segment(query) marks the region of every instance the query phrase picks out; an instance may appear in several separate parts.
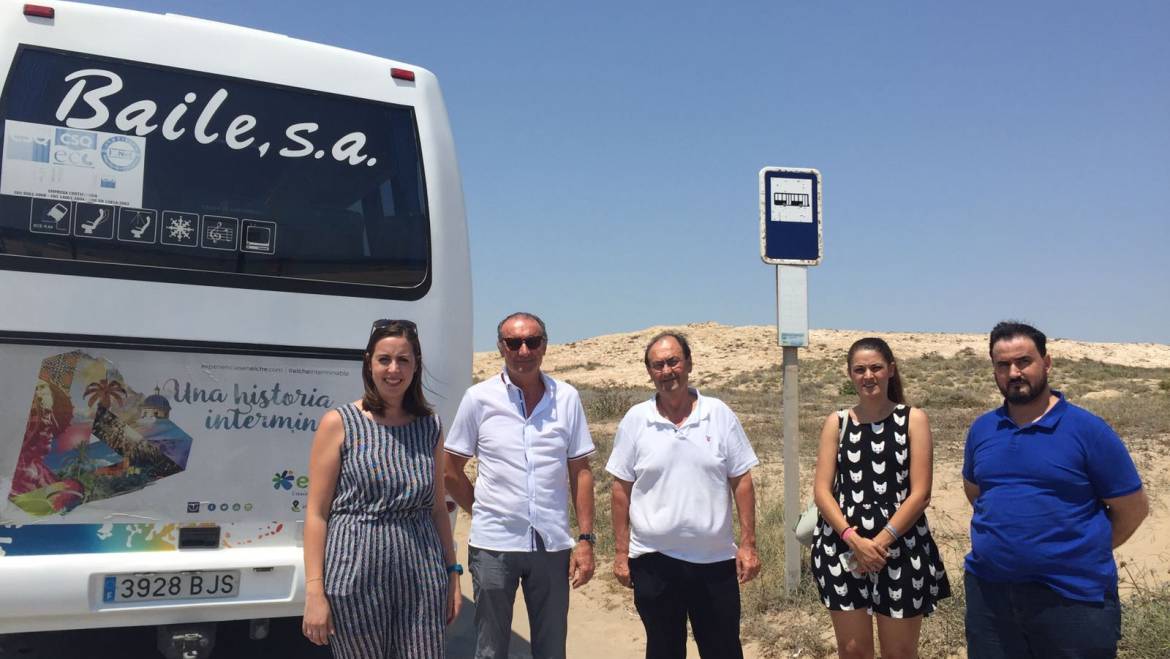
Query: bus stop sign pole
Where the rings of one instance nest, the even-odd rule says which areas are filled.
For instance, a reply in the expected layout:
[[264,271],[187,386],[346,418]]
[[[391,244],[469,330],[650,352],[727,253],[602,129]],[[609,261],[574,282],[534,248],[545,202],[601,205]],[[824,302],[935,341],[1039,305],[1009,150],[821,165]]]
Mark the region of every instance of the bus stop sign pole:
[[777,332],[779,344],[782,348],[782,414],[784,481],[785,587],[787,593],[794,593],[800,577],[800,546],[795,538],[794,527],[800,513],[799,426],[799,369],[798,348],[808,345],[807,267],[820,264],[823,254],[821,211],[822,202],[820,173],[814,169],[766,167],[759,172],[761,213],[760,220],[761,258],[764,262],[776,266]]

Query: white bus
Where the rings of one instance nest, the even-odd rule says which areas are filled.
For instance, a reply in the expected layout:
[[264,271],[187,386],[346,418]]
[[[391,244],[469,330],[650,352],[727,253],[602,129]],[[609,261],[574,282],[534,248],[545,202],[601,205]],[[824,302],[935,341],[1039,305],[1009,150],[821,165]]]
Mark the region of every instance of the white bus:
[[0,634],[146,624],[211,635],[213,622],[301,615],[303,597],[301,529],[310,438],[323,411],[361,396],[360,355],[374,318],[408,318],[419,324],[430,399],[450,421],[471,373],[470,274],[463,196],[446,110],[434,75],[419,67],[269,33],[196,19],[61,2],[34,5],[0,0],[0,140]]

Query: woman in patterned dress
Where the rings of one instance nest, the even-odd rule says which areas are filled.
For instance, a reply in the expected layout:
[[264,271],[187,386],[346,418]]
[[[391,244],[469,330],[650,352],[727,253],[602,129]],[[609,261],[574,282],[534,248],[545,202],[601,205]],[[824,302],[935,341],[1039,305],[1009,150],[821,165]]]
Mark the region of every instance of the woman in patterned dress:
[[310,482],[304,531],[304,555],[306,599],[302,632],[317,645],[328,644],[337,659],[435,658],[444,656],[443,629],[457,616],[461,599],[451,526],[445,503],[440,422],[424,398],[421,382],[422,355],[415,325],[409,321],[375,321],[364,355],[362,373],[366,391],[362,399],[325,413],[314,438],[309,467]]
[[950,595],[950,587],[924,513],[930,498],[932,474],[932,436],[924,411],[907,406],[893,353],[883,339],[866,337],[852,344],[847,357],[848,373],[859,399],[853,408],[828,415],[820,435],[813,496],[820,513],[812,550],[813,574],[824,605],[830,610],[840,657],[864,659],[875,657],[872,617],[876,618],[882,658],[916,657],[922,618],[933,611],[937,601]]

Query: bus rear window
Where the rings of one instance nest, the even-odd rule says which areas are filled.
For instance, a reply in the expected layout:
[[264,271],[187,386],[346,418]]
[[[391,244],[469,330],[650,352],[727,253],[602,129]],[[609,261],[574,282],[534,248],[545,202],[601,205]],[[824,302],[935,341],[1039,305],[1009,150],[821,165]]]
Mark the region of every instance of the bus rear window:
[[3,152],[0,173],[0,267],[108,277],[374,297],[414,299],[426,292],[430,268],[429,226],[423,169],[414,108],[140,63],[27,47],[18,49],[0,101]]

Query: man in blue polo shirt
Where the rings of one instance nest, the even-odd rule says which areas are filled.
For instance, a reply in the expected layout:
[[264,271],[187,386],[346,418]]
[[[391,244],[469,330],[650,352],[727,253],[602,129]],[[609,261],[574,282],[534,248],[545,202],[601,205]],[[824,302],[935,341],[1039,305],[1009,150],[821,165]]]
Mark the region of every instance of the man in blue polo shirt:
[[979,417],[970,427],[965,446],[963,472],[965,492],[974,509],[971,525],[972,550],[965,563],[967,649],[970,659],[1033,657],[1115,657],[1120,631],[1117,572],[1112,550],[1127,541],[1148,513],[1148,503],[1139,475],[1121,439],[1102,419],[1071,403],[1047,384],[1052,363],[1043,332],[1020,322],[1000,322],[990,333],[990,349],[996,383],[1006,399],[1004,405]]

